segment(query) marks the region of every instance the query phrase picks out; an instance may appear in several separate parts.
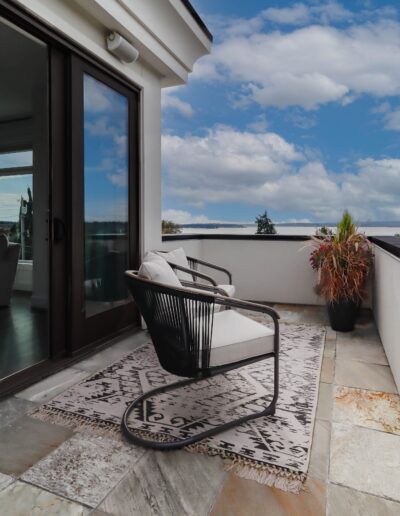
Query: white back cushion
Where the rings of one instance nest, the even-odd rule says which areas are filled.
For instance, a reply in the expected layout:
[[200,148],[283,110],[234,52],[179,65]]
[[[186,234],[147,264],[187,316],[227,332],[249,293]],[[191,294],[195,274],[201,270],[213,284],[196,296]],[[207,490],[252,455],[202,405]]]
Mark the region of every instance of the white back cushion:
[[[183,267],[190,268],[185,252],[183,248],[179,248],[172,251],[166,252],[160,252],[159,255],[166,260],[166,261]],[[187,273],[180,271],[176,271],[178,276],[183,280],[193,282],[193,276]]]
[[154,252],[150,251],[146,253],[143,259],[143,262],[156,262],[165,261],[165,259],[160,255]]
[[149,261],[143,262],[139,270],[139,276],[159,283],[171,286],[177,287],[181,287],[181,284],[178,278],[168,263],[164,259],[159,261]]

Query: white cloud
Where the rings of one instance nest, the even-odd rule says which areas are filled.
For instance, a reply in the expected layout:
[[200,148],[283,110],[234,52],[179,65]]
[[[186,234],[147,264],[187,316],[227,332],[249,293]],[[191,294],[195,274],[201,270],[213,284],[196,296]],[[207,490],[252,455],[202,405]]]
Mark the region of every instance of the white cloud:
[[167,90],[162,90],[162,95],[161,99],[162,105],[163,110],[170,109],[175,110],[185,117],[192,117],[195,112],[192,106],[187,102],[183,101],[174,95],[176,88],[171,88]]
[[334,1],[330,1],[326,3],[315,5],[306,5],[303,3],[297,3],[290,7],[280,8],[268,8],[262,12],[262,17],[267,20],[278,24],[291,25],[304,25],[310,23],[321,23],[326,24],[345,20],[348,21],[352,19],[353,13],[345,8],[343,5]]
[[256,117],[254,121],[248,124],[247,123],[247,128],[252,131],[259,133],[265,132],[266,131],[268,127],[268,123],[265,114],[261,114]]
[[90,112],[97,113],[101,112],[108,111],[112,108],[112,102],[110,96],[113,92],[109,88],[90,76],[85,74],[84,95],[84,104],[85,110]]
[[386,129],[396,131],[400,131],[400,108],[396,109],[396,110],[386,113],[385,118],[385,127]]
[[[380,19],[374,23],[368,22],[339,28],[325,25],[312,25],[287,32],[274,31],[269,33],[259,31],[246,35],[230,36],[215,45],[211,54],[201,59],[196,66],[192,79],[206,81],[223,80],[247,88],[244,98],[264,106],[284,107],[294,105],[301,106],[306,109],[313,109],[324,103],[339,101],[345,104],[364,94],[380,97],[400,95],[400,68],[397,63],[400,52],[400,26],[398,22],[386,19]],[[335,4],[329,4],[332,11]]]
[[282,108],[290,106],[295,106],[299,104],[306,109],[313,109],[322,104],[343,98],[349,91],[345,85],[337,83],[325,75],[317,72],[305,73],[300,76],[287,72],[282,71],[275,74],[266,87],[259,87],[253,84],[250,85],[251,96],[253,100],[263,106],[273,106]]
[[383,102],[374,107],[371,111],[374,114],[385,114],[389,112],[391,108],[390,103],[388,102]]
[[120,158],[124,158],[127,156],[128,152],[128,139],[127,135],[121,134],[115,134],[113,138],[113,142],[115,146],[117,155]]
[[385,129],[393,131],[400,131],[400,106],[393,109],[389,102],[383,102],[374,107],[371,111],[372,114],[382,115],[383,123]]
[[289,111],[285,117],[285,120],[294,126],[301,129],[306,130],[310,129],[316,125],[317,121],[316,117],[309,114],[305,114],[300,110],[296,108],[296,109]]
[[262,12],[264,19],[280,24],[301,25],[309,22],[311,17],[310,7],[307,6],[302,3],[298,3],[291,7],[283,8],[269,8]]
[[170,220],[178,224],[194,224],[207,223],[211,222],[206,215],[193,215],[189,212],[184,210],[169,209],[162,212],[162,218],[165,220]]
[[262,27],[264,23],[264,18],[260,15],[250,18],[229,17],[220,15],[208,15],[206,18],[206,22],[212,33],[216,35],[217,38],[243,35],[247,35],[259,31]]
[[[183,137],[165,134],[162,138],[163,160],[167,173],[164,183],[167,195],[176,195],[193,205],[200,206],[205,202],[214,202],[221,200],[237,199],[239,195],[246,195],[246,189],[261,182],[267,178],[273,178],[289,170],[289,164],[293,161],[303,160],[303,155],[292,145],[275,133],[262,133],[240,132],[225,126],[217,126],[209,131],[204,137],[190,136]],[[242,193],[239,188],[245,189]]]
[[395,218],[400,192],[400,159],[380,159],[366,158],[353,164],[352,173],[333,173],[317,158],[306,158],[307,154],[274,133],[253,133],[236,131],[232,128],[219,126],[211,130],[203,137],[188,136],[182,137],[168,135],[163,137],[163,157],[165,168],[165,191],[169,198],[174,198],[188,205],[197,206],[213,203],[235,202],[242,204],[254,204],[256,208],[263,207],[287,214],[305,213],[309,219],[324,220],[336,220],[345,209],[349,208],[358,220]]
[[96,118],[94,122],[85,122],[85,130],[91,135],[95,135],[95,136],[99,135],[103,136],[104,135],[108,135],[116,129],[114,128],[110,128],[109,121],[108,117],[102,116]]
[[118,187],[121,188],[127,188],[128,184],[128,174],[126,169],[122,169],[124,170],[119,170],[113,174],[109,174],[108,173],[107,178],[113,185]]
[[21,194],[5,192],[0,192],[0,221],[17,221],[19,215]]

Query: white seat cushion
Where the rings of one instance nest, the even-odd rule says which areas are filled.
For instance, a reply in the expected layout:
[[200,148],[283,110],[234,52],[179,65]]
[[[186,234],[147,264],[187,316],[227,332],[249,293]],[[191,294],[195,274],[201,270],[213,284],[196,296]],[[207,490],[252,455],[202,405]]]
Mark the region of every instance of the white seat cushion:
[[273,352],[274,348],[274,331],[267,327],[233,310],[228,310],[214,314],[214,320],[210,359],[210,366],[214,367],[236,362],[268,353]]
[[218,285],[218,287],[226,292],[227,296],[232,297],[234,297],[235,293],[235,287],[234,285],[230,285],[226,284],[228,285]]
[[180,287],[182,286],[178,278],[168,263],[164,259],[159,261],[143,262],[140,267],[138,273],[139,277],[141,277],[163,284],[170,286],[176,287]]
[[[163,258],[168,262],[190,269],[190,267],[187,259],[186,254],[183,248],[179,248],[172,251],[166,252],[157,252],[157,254]],[[193,282],[193,276],[187,273],[180,271],[176,271],[179,278],[183,280]]]

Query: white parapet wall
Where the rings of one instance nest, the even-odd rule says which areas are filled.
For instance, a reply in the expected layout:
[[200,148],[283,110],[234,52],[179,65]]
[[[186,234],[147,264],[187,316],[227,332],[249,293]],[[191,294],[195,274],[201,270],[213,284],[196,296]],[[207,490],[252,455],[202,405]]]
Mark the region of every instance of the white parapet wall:
[[[232,272],[235,285],[237,289],[236,297],[257,301],[264,301],[294,304],[320,305],[324,303],[322,299],[315,294],[316,273],[312,271],[309,263],[310,249],[307,240],[298,240],[294,238],[282,239],[249,238],[241,239],[226,236],[213,239],[195,237],[188,239],[163,241],[163,249],[174,249],[182,246],[187,254],[225,267]],[[226,275],[213,274],[220,283],[226,283]]]
[[400,391],[400,258],[375,244],[375,271],[373,283],[373,308],[376,323],[382,343],[384,347],[398,390]]

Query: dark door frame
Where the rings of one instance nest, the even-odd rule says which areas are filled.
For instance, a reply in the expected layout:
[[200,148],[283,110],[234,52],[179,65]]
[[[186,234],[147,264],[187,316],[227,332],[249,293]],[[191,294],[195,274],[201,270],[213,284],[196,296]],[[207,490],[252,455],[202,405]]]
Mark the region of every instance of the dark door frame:
[[105,347],[109,341],[117,335],[135,327],[139,321],[138,314],[133,324],[104,337],[73,353],[69,343],[73,337],[69,322],[72,300],[71,294],[72,280],[71,254],[67,252],[71,245],[71,211],[68,206],[71,190],[68,179],[71,168],[70,114],[71,110],[70,80],[71,76],[70,59],[72,55],[80,57],[100,71],[122,84],[137,95],[136,112],[136,120],[131,129],[136,142],[134,156],[136,173],[133,178],[130,173],[130,192],[137,191],[137,197],[135,203],[129,202],[130,218],[135,221],[135,231],[136,249],[131,252],[132,266],[136,264],[140,254],[139,222],[140,206],[140,194],[139,127],[140,88],[116,70],[102,61],[94,54],[82,48],[63,34],[50,27],[20,7],[7,0],[0,0],[0,16],[46,43],[49,49],[49,129],[50,141],[49,148],[50,178],[49,221],[50,265],[49,317],[50,353],[49,358],[0,381],[0,398],[6,396],[74,363],[81,356],[88,355],[97,348]]
[[119,307],[107,310],[96,316],[86,318],[84,307],[85,303],[84,294],[84,239],[84,134],[83,77],[87,74],[116,91],[128,99],[128,140],[129,144],[128,157],[128,245],[129,269],[137,268],[139,253],[139,207],[138,112],[139,97],[137,93],[119,82],[118,80],[79,57],[72,55],[71,60],[71,202],[73,209],[71,216],[71,230],[72,234],[71,245],[71,305],[72,311],[71,328],[70,351],[73,355],[82,348],[103,338],[105,334],[112,334],[126,327],[139,324],[139,316],[132,301]]

